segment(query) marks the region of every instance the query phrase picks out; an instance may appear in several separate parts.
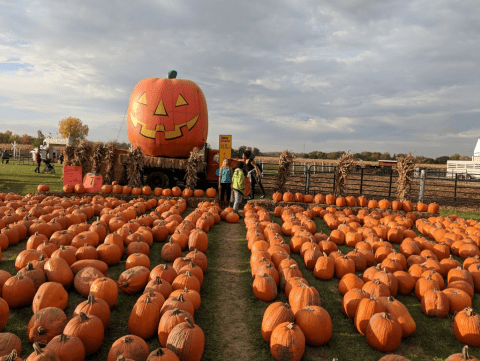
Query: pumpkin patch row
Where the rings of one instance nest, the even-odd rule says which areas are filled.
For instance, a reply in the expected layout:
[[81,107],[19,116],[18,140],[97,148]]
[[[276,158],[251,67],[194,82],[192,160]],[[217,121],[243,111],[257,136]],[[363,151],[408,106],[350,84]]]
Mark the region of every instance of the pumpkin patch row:
[[[479,317],[471,308],[474,291],[473,277],[469,277],[461,267],[459,262],[450,256],[450,251],[445,243],[439,244],[417,236],[411,229],[415,220],[414,214],[408,214],[404,217],[393,214],[380,215],[376,211],[369,213],[362,209],[355,217],[348,208],[341,212],[333,209],[324,210],[316,206],[312,210],[314,215],[318,214],[332,230],[330,237],[318,233],[307,239],[300,235],[302,224],[299,220],[310,214],[299,207],[277,207],[275,212],[284,222],[281,228],[284,235],[291,235],[290,250],[301,255],[304,259],[306,268],[313,270],[315,277],[322,279],[340,278],[339,291],[343,296],[343,310],[347,317],[354,319],[358,332],[367,335],[367,341],[372,347],[385,352],[395,350],[400,343],[402,337],[407,337],[415,331],[415,323],[408,310],[401,302],[393,298],[398,293],[409,294],[414,290],[424,312],[430,315],[444,317],[448,314],[456,314],[454,325],[456,337],[463,343],[477,347],[480,334],[480,327],[474,331],[475,337],[466,337],[467,333],[458,324],[469,317],[470,323]],[[402,328],[401,337],[397,335],[378,333],[380,329],[398,330],[397,324]],[[356,249],[343,256],[336,246],[345,244]],[[467,268],[475,265],[480,261],[477,255],[468,254]],[[383,236],[400,245],[400,253],[396,252],[390,242],[382,240],[379,236]],[[470,234],[475,234],[478,229],[474,228],[474,222],[470,220]],[[389,238],[392,230],[400,231],[398,237]],[[362,280],[354,272],[364,272]],[[364,305],[369,311],[359,308],[360,304]],[[447,277],[447,288],[443,290],[445,286],[444,277]]]
[[[261,207],[254,207],[247,204],[244,209],[245,223],[247,231],[248,248],[251,252],[250,262],[253,280],[252,288],[256,297],[265,302],[275,301],[279,289],[284,291],[289,301],[288,303],[275,302],[269,305],[264,313],[261,330],[263,338],[269,343],[272,356],[277,360],[283,360],[287,351],[290,356],[289,360],[301,360],[305,349],[305,344],[319,346],[328,342],[332,335],[332,322],[329,314],[321,305],[319,292],[304,279],[296,261],[289,257],[290,247],[285,242],[281,233],[281,228],[278,224],[271,221],[269,213]],[[305,228],[305,234],[310,234]]]
[[272,196],[272,200],[276,202],[297,202],[333,205],[339,207],[363,207],[371,209],[379,209],[384,210],[391,209],[395,211],[400,211],[411,212],[415,210],[419,212],[426,212],[434,214],[437,214],[439,210],[438,204],[434,203],[426,204],[418,201],[415,205],[410,201],[399,201],[395,200],[391,202],[387,199],[383,199],[378,201],[373,199],[367,200],[363,195],[356,198],[354,196],[340,197],[336,197],[332,194],[325,195],[319,194],[312,195],[308,194],[285,192],[286,193],[275,192]]
[[[176,186],[172,188],[154,188],[153,190],[148,186],[138,187],[134,187],[127,185],[119,185],[118,182],[114,182],[115,184],[103,184],[100,190],[101,194],[125,194],[149,196],[153,195],[153,196],[158,197],[162,196],[167,197],[181,197],[185,198],[194,197],[202,197],[215,198],[216,194],[216,188],[209,188],[205,191],[201,189],[192,190],[186,187],[183,191],[178,187]],[[62,189],[65,194],[70,194],[74,193],[78,194],[82,194],[86,192],[85,187],[80,183],[73,185],[69,184],[65,184]],[[46,192],[50,190],[50,186],[41,184],[36,188],[40,192]]]
[[[136,293],[146,287],[147,296],[140,300],[139,308],[154,308],[151,304],[156,298],[156,292],[165,288],[170,291],[164,295],[164,305],[157,304],[159,310],[168,305],[183,308],[180,304],[195,303],[195,308],[199,306],[199,279],[203,279],[202,267],[206,268],[206,258],[201,250],[206,251],[208,240],[206,234],[194,225],[207,229],[220,221],[219,210],[206,203],[183,220],[179,216],[186,208],[185,201],[135,200],[130,203],[100,196],[81,198],[60,199],[53,197],[32,197],[26,201],[17,196],[11,196],[15,203],[9,202],[2,206],[6,225],[2,231],[9,241],[5,247],[26,238],[32,232],[25,226],[24,237],[8,230],[10,224],[15,231],[19,222],[35,222],[34,218],[45,227],[37,228],[27,241],[27,249],[18,255],[15,266],[20,270],[17,276],[11,278],[5,270],[1,273],[7,280],[1,285],[13,307],[34,302],[34,316],[46,308],[50,308],[61,314],[68,301],[68,293],[64,290],[72,284],[79,293],[88,298],[84,303],[89,311],[79,310],[80,323],[93,322],[88,320],[96,317],[102,320],[102,329],[107,325],[109,316],[106,309],[115,305],[118,289],[126,293]],[[148,257],[149,248],[153,241],[164,241],[170,233],[173,243],[183,251],[188,247],[192,250],[181,262],[174,258],[174,265],[182,263],[170,285],[158,275],[148,285],[144,285],[151,274],[172,274],[171,267],[164,266],[149,271],[150,263]],[[20,282],[26,279],[29,287],[33,284],[34,290],[25,293],[29,299],[19,301],[10,295],[9,289],[19,289],[16,285],[9,288],[10,278]],[[127,254],[126,270],[119,278],[118,282],[105,277],[109,266],[119,262],[124,250]],[[90,225],[86,223],[75,223],[88,220],[96,214],[100,219]],[[28,219],[10,219],[12,210]],[[52,222],[65,226],[54,232],[51,226]],[[85,352],[89,354],[98,350],[95,345]],[[134,325],[140,323],[132,321],[131,333],[136,332]],[[99,308],[98,317],[93,314],[92,308]],[[147,215],[145,212],[155,207],[155,211]],[[60,335],[66,343],[69,335]],[[39,341],[38,336],[32,336],[32,342]],[[44,352],[36,346],[34,353]],[[104,245],[112,250],[100,250]],[[122,250],[110,255],[117,248]],[[164,351],[156,351],[158,357]],[[208,217],[202,217],[203,213],[208,213]],[[174,300],[170,302],[170,292]],[[139,245],[135,249],[130,245]],[[103,335],[96,338],[103,340]],[[2,301],[8,306],[8,301]],[[49,282],[42,283],[42,279]]]

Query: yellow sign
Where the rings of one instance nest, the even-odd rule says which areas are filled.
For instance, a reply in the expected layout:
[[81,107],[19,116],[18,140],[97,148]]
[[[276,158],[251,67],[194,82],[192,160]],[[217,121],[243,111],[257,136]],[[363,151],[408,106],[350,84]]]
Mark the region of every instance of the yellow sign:
[[225,159],[231,158],[231,142],[232,136],[230,135],[220,135],[219,138],[219,167],[222,167],[223,161]]

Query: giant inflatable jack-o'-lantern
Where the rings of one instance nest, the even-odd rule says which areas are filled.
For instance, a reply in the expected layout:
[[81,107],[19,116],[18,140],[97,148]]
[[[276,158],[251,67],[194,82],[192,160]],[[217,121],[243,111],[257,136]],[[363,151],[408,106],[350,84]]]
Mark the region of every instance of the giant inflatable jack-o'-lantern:
[[130,96],[127,118],[127,130],[129,140],[133,147],[140,146],[144,154],[152,156],[177,157],[188,157],[195,146],[201,149],[207,140],[208,130],[208,115],[206,102],[202,91],[194,82],[184,79],[176,79],[176,71],[171,71],[168,78],[149,78],[141,80],[135,87]]

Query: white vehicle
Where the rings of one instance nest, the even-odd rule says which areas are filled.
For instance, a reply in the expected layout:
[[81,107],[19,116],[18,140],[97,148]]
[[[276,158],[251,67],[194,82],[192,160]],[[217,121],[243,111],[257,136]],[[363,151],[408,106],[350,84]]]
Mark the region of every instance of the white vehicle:
[[468,161],[459,161],[447,160],[447,169],[446,178],[455,178],[457,173],[459,179],[480,179],[480,138],[479,138],[476,145],[472,159]]

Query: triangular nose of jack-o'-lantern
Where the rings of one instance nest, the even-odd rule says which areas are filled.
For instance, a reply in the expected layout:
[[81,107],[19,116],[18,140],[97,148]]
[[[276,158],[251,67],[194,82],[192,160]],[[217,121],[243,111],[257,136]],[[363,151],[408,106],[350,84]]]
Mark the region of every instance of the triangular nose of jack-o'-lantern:
[[153,156],[176,157],[188,157],[194,147],[202,148],[206,141],[208,133],[208,113],[205,98],[202,91],[194,82],[185,79],[167,78],[146,78],[137,84],[131,94],[127,114],[127,130],[129,139],[133,147],[140,146],[144,154]]

